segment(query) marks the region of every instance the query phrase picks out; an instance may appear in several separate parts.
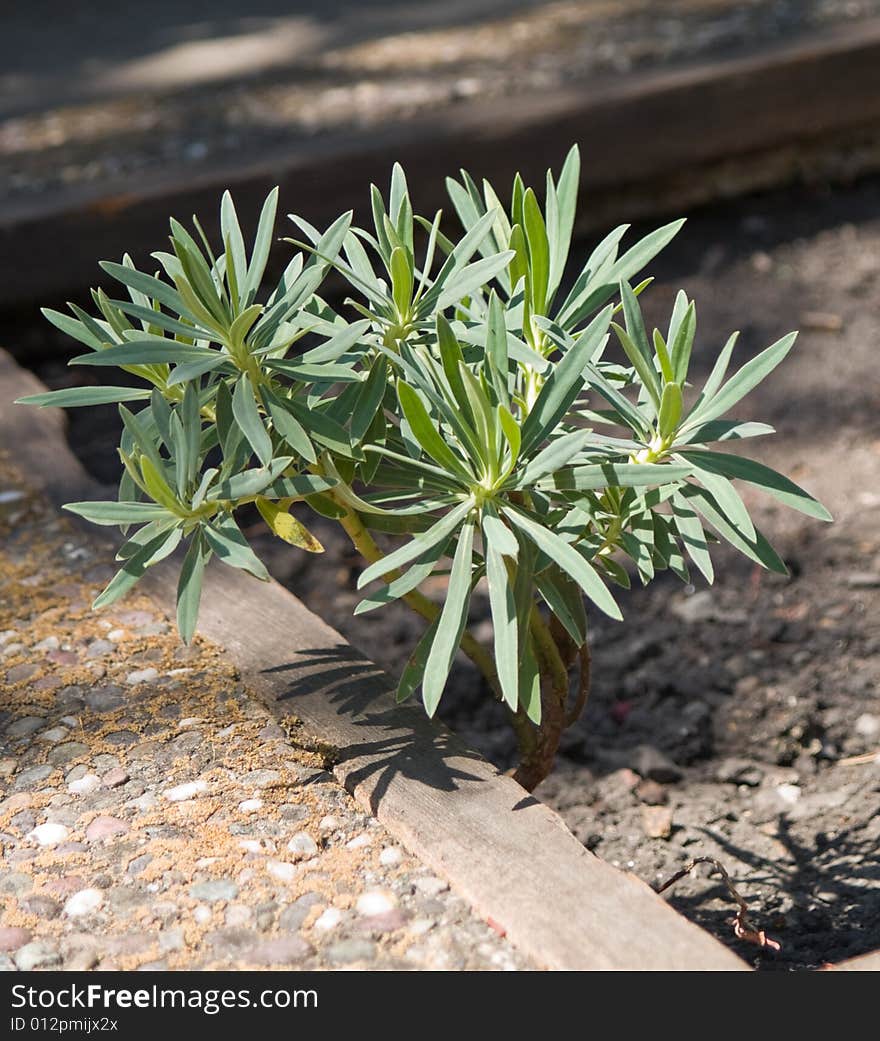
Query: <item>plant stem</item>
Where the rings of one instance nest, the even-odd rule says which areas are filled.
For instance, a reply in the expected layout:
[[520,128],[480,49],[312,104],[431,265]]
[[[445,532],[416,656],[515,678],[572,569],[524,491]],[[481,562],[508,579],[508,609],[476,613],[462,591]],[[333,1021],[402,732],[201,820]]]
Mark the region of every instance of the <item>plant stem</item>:
[[570,726],[576,722],[582,714],[588,698],[591,686],[591,655],[588,642],[585,642],[578,650],[579,670],[577,698],[568,713],[566,720],[566,727]]
[[[355,548],[368,563],[374,563],[383,559],[384,555],[357,513],[334,496],[334,500],[347,512],[338,520]],[[490,653],[466,630],[461,639],[461,648],[477,667],[496,696],[501,698],[500,684],[495,663]],[[430,623],[440,614],[441,607],[416,590],[412,590],[401,598],[415,611]],[[400,576],[399,570],[392,569],[382,577],[389,582]]]
[[562,734],[567,724],[566,704],[568,699],[569,683],[568,671],[557,644],[539,611],[537,605],[533,604],[529,621],[531,634],[536,644],[541,681],[542,718],[539,728],[531,727],[531,739],[524,740],[519,731],[521,761],[513,777],[527,790],[532,791],[551,771]]

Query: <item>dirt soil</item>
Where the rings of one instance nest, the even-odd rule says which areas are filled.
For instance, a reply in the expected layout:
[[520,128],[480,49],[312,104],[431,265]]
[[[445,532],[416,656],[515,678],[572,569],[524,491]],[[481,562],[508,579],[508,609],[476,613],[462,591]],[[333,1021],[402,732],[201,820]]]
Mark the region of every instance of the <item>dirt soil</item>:
[[[678,240],[653,267],[658,280],[649,292],[648,314],[664,324],[678,285],[697,299],[699,312],[697,367],[704,371],[731,330],[741,329],[741,362],[794,327],[803,330],[793,355],[739,412],[775,425],[777,436],[753,443],[753,456],[780,468],[821,498],[836,517],[833,526],[811,522],[744,491],[759,523],[784,555],[792,577],[772,577],[731,554],[717,553],[717,585],[684,587],[670,578],[622,596],[624,624],[593,618],[594,688],[585,718],[566,738],[556,771],[537,792],[595,853],[657,885],[694,857],[713,856],[724,864],[759,926],[782,945],[779,952],[736,941],[730,926],[732,905],[706,867],[675,885],[673,904],[763,970],[816,967],[880,947],[880,623],[880,436],[876,421],[880,389],[875,358],[880,315],[880,179],[835,192],[816,187],[780,192],[695,214]],[[293,554],[255,527],[251,535],[281,581],[350,640],[393,673],[401,667],[421,627],[402,607],[352,619],[358,561],[329,522],[313,525],[327,549],[323,557]],[[487,698],[476,676],[463,661],[441,709],[442,717],[503,768],[512,763],[513,746],[501,710]],[[108,413],[74,416],[73,446],[100,477],[112,472]],[[481,638],[491,639],[488,603],[477,595],[471,620]],[[46,345],[52,332],[22,328],[19,347]],[[53,386],[70,380],[58,362],[42,365],[39,375]]]

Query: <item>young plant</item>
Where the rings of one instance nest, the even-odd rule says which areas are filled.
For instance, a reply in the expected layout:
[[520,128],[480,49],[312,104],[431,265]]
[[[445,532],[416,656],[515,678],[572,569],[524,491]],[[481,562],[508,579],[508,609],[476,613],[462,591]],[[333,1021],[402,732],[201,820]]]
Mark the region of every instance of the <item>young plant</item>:
[[[459,649],[473,660],[491,693],[507,706],[521,748],[517,778],[530,790],[549,772],[562,733],[582,712],[589,689],[588,607],[621,618],[609,585],[629,586],[631,568],[645,584],[667,567],[686,582],[691,564],[712,582],[711,543],[723,539],[759,565],[784,574],[786,566],[751,520],[734,482],[751,484],[813,518],[830,520],[825,509],[800,487],[758,462],[713,447],[772,432],[765,424],[729,419],[730,410],[783,360],[795,341],[791,333],[728,376],[736,336],[727,341],[703,387],[692,387],[688,374],[696,333],[696,306],[679,292],[666,332],[647,333],[638,299],[650,279],[631,284],[682,226],[670,223],[620,253],[626,225],[609,234],[588,256],[561,304],[556,299],[568,265],[579,175],[578,151],[573,148],[557,182],[548,172],[542,211],[536,193],[516,176],[508,210],[486,181],[481,192],[466,172],[448,188],[464,231],[455,243],[440,232],[440,212],[430,220],[415,217],[403,170],[395,165],[388,200],[372,187],[372,231],[356,228],[347,212],[323,232],[291,215],[303,238],[277,285],[260,296],[275,225],[277,190],[265,202],[252,248],[248,251],[228,192],[220,205],[221,248],[215,253],[197,220],[192,234],[172,220],[170,252],[156,252],[157,271],[141,272],[129,260],[101,265],[125,292],[95,291],[96,317],[71,304],[71,315],[46,310],[46,318],[88,348],[72,364],[123,368],[139,386],[76,388],[21,399],[32,404],[71,407],[118,401],[123,424],[118,501],[71,503],[67,508],[98,524],[119,526],[125,535],[118,572],[94,604],[103,607],[128,592],[149,567],[181,550],[176,619],[184,641],[195,633],[204,567],[212,557],[264,580],[269,576],[237,525],[237,511],[253,503],[275,535],[301,550],[320,553],[320,543],[291,511],[296,502],[337,520],[365,560],[359,614],[401,599],[427,622],[397,684],[399,701],[420,693],[426,712],[435,714]],[[469,602],[477,584],[486,581],[494,633],[491,649],[468,632]],[[353,294],[338,311],[318,294],[331,269],[346,278]],[[438,605],[418,588],[435,574],[449,575],[445,600]]]

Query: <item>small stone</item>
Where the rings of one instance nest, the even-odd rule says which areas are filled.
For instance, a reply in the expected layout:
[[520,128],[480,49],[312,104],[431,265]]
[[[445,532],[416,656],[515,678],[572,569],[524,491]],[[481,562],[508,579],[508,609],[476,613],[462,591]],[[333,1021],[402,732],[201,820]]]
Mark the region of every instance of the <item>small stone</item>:
[[283,882],[291,882],[296,876],[297,870],[294,864],[285,862],[281,862],[272,860],[267,862],[266,867],[268,872],[275,878]]
[[670,758],[653,746],[643,744],[632,749],[630,753],[630,767],[643,778],[648,778],[660,783],[672,783],[679,780],[682,776],[682,771]]
[[151,853],[145,853],[131,860],[128,864],[127,869],[127,873],[132,876],[136,876],[140,874],[147,868],[154,858]]
[[204,905],[198,905],[193,912],[193,919],[198,924],[204,925],[211,921],[212,917],[212,914],[209,908]]
[[855,723],[855,729],[856,733],[865,738],[871,740],[880,735],[880,717],[869,713],[863,713],[857,719]]
[[224,918],[225,924],[230,927],[238,927],[249,924],[253,919],[254,915],[252,909],[244,904],[230,904],[226,910]]
[[787,805],[794,805],[799,799],[801,795],[801,789],[798,785],[786,783],[778,785],[775,790],[780,799]]
[[0,759],[0,776],[5,777],[11,777],[15,772],[18,766],[16,760],[11,758]]
[[649,805],[656,806],[665,804],[668,800],[668,793],[665,787],[657,782],[649,779],[644,779],[638,785],[635,790],[636,795],[642,803]]
[[158,939],[159,947],[162,952],[170,952],[183,949],[185,941],[182,930],[178,929],[170,929],[160,933]]
[[364,892],[357,900],[356,907],[358,913],[366,917],[384,914],[394,910],[396,906],[396,901],[391,893],[378,890]]
[[35,894],[26,899],[23,903],[23,907],[28,913],[40,918],[49,919],[57,917],[61,910],[61,905],[55,900],[44,894]]
[[119,759],[114,755],[104,753],[94,757],[93,764],[96,772],[102,776],[111,770],[118,768],[121,765]]
[[357,926],[359,931],[373,935],[395,932],[403,928],[407,921],[407,916],[399,908],[385,913],[364,918]]
[[105,735],[104,740],[109,744],[119,747],[131,747],[139,742],[139,737],[134,731],[128,730],[118,730]]
[[672,810],[667,807],[655,805],[642,805],[641,810],[643,831],[648,838],[661,839],[668,839],[672,833]]
[[672,614],[686,624],[693,624],[701,622],[714,620],[719,615],[712,592],[703,590],[673,601],[671,608]]
[[327,815],[320,820],[318,826],[319,830],[323,832],[332,832],[338,830],[340,826],[340,822],[335,816]]
[[136,685],[154,682],[159,677],[159,673],[157,669],[153,667],[149,667],[144,669],[131,671],[125,678],[125,682],[130,685]]
[[69,898],[64,906],[63,913],[69,917],[80,917],[91,913],[100,908],[104,901],[103,893],[98,888],[87,888],[79,891]]
[[279,917],[279,928],[283,931],[296,932],[302,927],[312,908],[321,903],[321,896],[317,893],[312,892],[303,895],[282,911]]
[[60,642],[57,636],[52,635],[45,638],[34,645],[32,650],[42,653],[59,649],[60,645]]
[[758,787],[765,776],[763,770],[751,761],[739,758],[729,757],[721,762],[716,771],[716,779],[723,783],[728,783],[746,785],[750,787]]
[[[178,721],[178,729],[191,729],[201,725],[207,721],[200,717],[186,717]],[[172,670],[176,673],[180,673],[180,670]]]
[[98,965],[100,959],[95,949],[81,948],[71,954],[64,962],[64,969],[68,971],[88,971],[94,968]]
[[295,855],[296,859],[309,859],[315,856],[318,852],[318,846],[314,839],[305,832],[299,832],[291,838],[287,845],[288,851]]
[[278,806],[278,812],[281,819],[287,823],[294,824],[308,819],[311,815],[308,807],[302,804],[288,803]]
[[96,775],[87,773],[70,782],[67,787],[68,792],[75,795],[83,795],[88,794],[98,789],[101,783],[100,778]]
[[0,952],[6,953],[13,952],[17,950],[30,942],[32,938],[32,934],[27,930],[23,928],[13,927],[0,927]]
[[399,865],[403,859],[403,852],[397,847],[390,846],[383,848],[378,859],[382,865],[387,867]]
[[58,726],[45,731],[39,734],[39,740],[50,743],[57,743],[64,740],[69,734],[68,728],[63,726]]
[[409,924],[408,931],[409,934],[416,937],[423,935],[430,931],[436,924],[433,920],[425,918],[421,918],[413,921]]
[[341,921],[343,916],[341,911],[333,907],[329,907],[323,912],[314,923],[314,928],[319,931],[326,932],[335,928]]
[[355,837],[346,843],[346,849],[353,850],[362,849],[368,847],[372,844],[372,836],[366,833],[363,833]]
[[329,961],[339,964],[347,964],[360,961],[370,961],[374,959],[376,954],[376,945],[368,940],[357,939],[341,940],[333,944],[326,950],[326,956]]
[[166,790],[163,794],[168,801],[175,802],[181,802],[195,797],[207,791],[208,787],[207,783],[201,780],[185,783]]
[[62,958],[60,952],[52,943],[42,940],[35,940],[20,948],[14,956],[14,963],[20,971],[32,971],[36,969],[48,969],[57,967],[61,964]]
[[14,785],[16,789],[29,789],[38,786],[50,776],[53,772],[53,767],[49,765],[40,765],[25,769],[18,774],[15,779]]
[[263,800],[256,798],[242,801],[238,807],[239,811],[243,813],[253,813],[258,811],[263,808]]
[[872,589],[880,587],[880,573],[868,572],[857,572],[849,575],[846,581],[848,586],[853,589]]
[[264,852],[262,844],[259,840],[249,839],[241,839],[239,842],[239,847],[250,853],[259,854]]
[[6,675],[7,682],[12,684],[24,681],[32,678],[39,669],[38,665],[30,663],[24,663],[10,669]]
[[843,319],[841,315],[832,312],[814,311],[806,311],[801,314],[799,324],[803,328],[821,332],[838,333],[843,329]]
[[89,751],[88,746],[81,742],[73,741],[69,741],[57,745],[50,750],[47,756],[47,762],[57,765],[61,765],[73,759],[86,755]]
[[288,935],[264,941],[247,951],[242,952],[241,957],[242,961],[253,964],[266,966],[273,965],[285,965],[300,962],[314,952],[307,942],[297,935]]
[[99,816],[90,823],[86,830],[86,838],[90,841],[102,841],[125,834],[130,830],[130,826],[127,822],[111,816]]
[[275,770],[265,769],[251,771],[243,780],[243,784],[249,788],[254,788],[258,789],[270,787],[279,783],[281,779],[280,771]]
[[125,703],[122,689],[117,686],[94,687],[85,694],[85,704],[93,711],[99,713],[109,712],[121,707]]
[[124,805],[132,807],[140,813],[147,813],[156,808],[158,804],[158,800],[153,792],[147,792],[131,800]]
[[448,883],[444,880],[435,876],[424,876],[414,879],[414,885],[417,891],[424,896],[433,898],[449,889]]
[[85,888],[85,880],[82,876],[74,875],[66,875],[52,880],[46,883],[45,890],[60,899],[65,899],[80,890]]
[[107,633],[107,639],[115,644],[126,640],[129,636],[127,630],[119,628],[115,628]]
[[11,739],[18,739],[30,736],[42,728],[46,722],[45,718],[33,716],[26,716],[18,719],[7,726],[6,731],[6,735]]
[[72,666],[78,664],[79,658],[75,652],[68,650],[59,650],[51,651],[46,655],[47,659],[54,664],[64,666]]
[[0,873],[0,893],[5,893],[19,896],[31,890],[33,881],[30,875],[20,872],[13,871],[9,872]]
[[118,767],[109,771],[103,776],[102,781],[103,786],[107,788],[116,788],[126,784],[130,778],[128,773],[123,767]]
[[208,902],[229,901],[235,899],[239,892],[239,887],[230,879],[218,879],[199,883],[190,887],[189,894],[194,899]]
[[55,823],[46,823],[38,826],[29,833],[28,838],[36,842],[41,846],[48,847],[53,847],[58,845],[63,842],[68,838],[70,833],[68,828],[61,824]]
[[87,647],[85,651],[85,657],[89,659],[93,659],[102,657],[114,652],[116,648],[114,643],[105,639],[95,639]]
[[10,827],[20,832],[27,833],[32,831],[35,827],[37,822],[37,818],[32,810],[26,809],[15,814],[10,818],[9,823]]
[[217,956],[229,958],[240,958],[243,951],[258,942],[259,936],[253,929],[244,928],[239,926],[228,926],[222,929],[207,933],[206,940]]

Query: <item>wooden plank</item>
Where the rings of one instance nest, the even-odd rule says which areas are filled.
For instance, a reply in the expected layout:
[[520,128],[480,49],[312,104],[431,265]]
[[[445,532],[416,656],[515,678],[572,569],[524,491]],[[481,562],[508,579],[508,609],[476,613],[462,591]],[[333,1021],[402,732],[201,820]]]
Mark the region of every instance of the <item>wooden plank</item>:
[[[340,753],[335,772],[349,791],[411,851],[458,890],[482,916],[495,922],[524,953],[548,969],[743,970],[748,966],[722,944],[678,914],[637,877],[615,869],[583,848],[557,815],[467,747],[447,729],[430,722],[416,704],[396,706],[382,673],[277,583],[259,583],[230,569],[208,569],[199,631],[225,647],[246,680],[280,720],[294,716]],[[56,502],[72,495],[92,494],[95,488],[69,450],[57,414],[9,405],[12,398],[41,389],[38,381],[0,353],[0,444],[7,445],[16,464]],[[173,602],[174,575],[155,569],[147,587],[166,607]]]
[[[198,181],[173,169],[149,180],[149,185],[104,187],[102,197],[41,201],[37,209],[0,215],[0,255],[10,258],[0,277],[0,306],[84,289],[98,277],[96,260],[119,257],[126,249],[141,261],[165,240],[168,215],[213,214],[222,187],[232,187],[243,223],[253,227],[266,190],[280,182],[284,203],[323,225],[344,209],[365,207],[368,182],[385,183],[393,159],[405,163],[423,213],[446,203],[443,176],[461,166],[505,184],[518,167],[528,182],[541,183],[546,165],[559,162],[572,141],[580,141],[585,151],[581,189],[588,203],[583,228],[632,217],[633,190],[640,192],[639,213],[674,204],[676,192],[693,199],[691,183],[703,169],[741,157],[749,169],[761,154],[782,152],[795,145],[880,131],[880,19],[824,31],[819,37],[779,43],[756,54],[702,63],[679,71],[653,71],[596,83],[589,80],[570,89],[485,103],[477,102],[437,112],[431,118],[320,140],[261,164],[219,169]],[[777,181],[794,175],[798,162],[776,163],[765,176]],[[744,178],[743,188],[754,188],[754,179]]]

